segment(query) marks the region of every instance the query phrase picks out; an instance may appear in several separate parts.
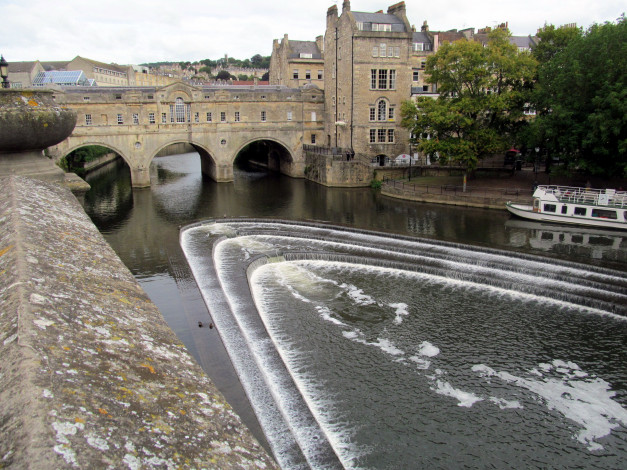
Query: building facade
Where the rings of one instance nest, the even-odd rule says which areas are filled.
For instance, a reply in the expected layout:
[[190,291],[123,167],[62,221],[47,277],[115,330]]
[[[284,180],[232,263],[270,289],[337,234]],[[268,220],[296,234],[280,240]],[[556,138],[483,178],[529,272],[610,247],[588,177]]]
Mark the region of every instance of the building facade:
[[405,3],[401,2],[389,7],[387,13],[373,13],[351,12],[350,1],[344,0],[341,15],[336,6],[330,7],[327,12],[325,39],[325,118],[326,144],[333,147],[351,148],[360,157],[383,160],[407,152],[408,132],[400,126],[400,110],[402,102],[410,98],[412,82],[412,44],[413,32],[405,14]]
[[319,89],[324,89],[324,70],[323,37],[319,36],[313,41],[289,40],[287,33],[281,41],[274,39],[269,72],[269,81],[271,85],[284,85],[290,87],[298,87],[314,83]]

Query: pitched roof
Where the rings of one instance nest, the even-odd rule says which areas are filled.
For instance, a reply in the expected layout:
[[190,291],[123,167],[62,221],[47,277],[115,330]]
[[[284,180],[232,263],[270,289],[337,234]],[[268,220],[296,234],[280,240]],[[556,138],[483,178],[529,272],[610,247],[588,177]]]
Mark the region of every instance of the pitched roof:
[[311,58],[316,59],[322,59],[322,55],[319,49],[317,44],[313,41],[309,41],[289,40],[289,47],[291,51],[288,58],[296,58],[300,57],[300,54],[311,54]]
[[43,86],[46,84],[69,85],[80,86],[88,86],[89,83],[83,71],[54,71],[40,72],[33,80],[33,86]]
[[392,32],[405,32],[405,25],[403,21],[395,15],[383,13],[352,12],[355,19],[358,23],[373,24],[388,24],[392,25]]
[[11,73],[28,73],[32,72],[37,62],[38,61],[29,61],[25,62],[8,62],[8,71]]
[[431,40],[428,35],[424,32],[420,31],[421,32],[413,32],[412,37],[412,42],[417,43],[431,43]]

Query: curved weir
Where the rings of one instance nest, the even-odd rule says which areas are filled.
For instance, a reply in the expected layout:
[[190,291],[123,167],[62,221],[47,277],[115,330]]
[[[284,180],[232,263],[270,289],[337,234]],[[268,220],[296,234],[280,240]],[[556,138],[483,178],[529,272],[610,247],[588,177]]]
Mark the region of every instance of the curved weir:
[[627,278],[619,271],[503,251],[312,223],[262,219],[218,219],[188,226],[181,231],[181,244],[203,297],[281,468],[405,468],[409,466],[500,466],[523,459],[551,467],[585,463],[588,467],[609,468],[627,458],[627,376],[624,346],[627,336]]

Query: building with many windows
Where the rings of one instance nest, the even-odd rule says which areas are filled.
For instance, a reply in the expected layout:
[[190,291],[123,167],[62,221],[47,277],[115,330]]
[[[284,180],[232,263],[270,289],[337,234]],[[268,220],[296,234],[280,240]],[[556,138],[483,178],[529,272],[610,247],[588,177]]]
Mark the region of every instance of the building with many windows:
[[350,1],[344,0],[341,15],[336,6],[328,8],[324,46],[325,80],[325,118],[326,144],[333,147],[352,148],[357,155],[381,159],[407,152],[408,133],[400,125],[400,110],[402,102],[409,99],[413,76],[412,71],[412,47],[413,31],[406,17],[404,1],[388,7],[387,12],[367,13],[351,11]]
[[269,74],[269,80],[271,85],[284,85],[290,87],[298,87],[313,84],[324,90],[324,74],[323,41],[322,36],[318,36],[315,41],[289,40],[287,33],[281,41],[274,39]]

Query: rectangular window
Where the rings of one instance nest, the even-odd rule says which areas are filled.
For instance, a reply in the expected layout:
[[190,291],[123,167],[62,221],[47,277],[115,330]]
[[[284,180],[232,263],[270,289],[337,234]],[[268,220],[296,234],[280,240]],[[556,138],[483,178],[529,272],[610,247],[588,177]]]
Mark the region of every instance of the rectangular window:
[[90,101],[90,97],[88,96],[84,96],[83,99],[85,101]]
[[194,122],[198,123],[199,121],[199,113],[197,112],[195,113],[194,114]]
[[426,60],[422,60],[421,63],[421,67],[423,70],[426,66]]
[[296,68],[294,71],[293,69],[293,77],[294,79],[298,79],[299,77],[299,72]]
[[381,43],[379,47],[380,49],[380,57],[386,57],[387,54],[386,45],[385,43]]
[[149,124],[154,124],[156,123],[155,118],[155,114],[156,113],[153,112],[149,113]]
[[267,111],[261,111],[261,120],[262,122],[266,122],[267,117],[266,112]]
[[85,114],[85,125],[89,126],[92,125],[92,115],[90,114]]
[[332,106],[336,107],[334,106],[336,106],[336,98],[334,95],[332,98]]
[[386,141],[386,130],[384,129],[378,129],[377,132],[377,142],[381,143],[385,143]]
[[322,80],[323,78],[323,72],[322,70],[318,70],[318,75],[317,73],[318,80]]
[[212,114],[211,112],[207,112],[206,115],[206,121],[208,122],[212,122]]
[[288,121],[292,121],[293,118],[292,111],[288,111],[287,114],[287,119]]
[[311,79],[311,72],[310,70],[306,70],[305,73],[305,77],[307,80]]
[[123,115],[121,114],[117,114],[117,124],[120,125],[124,124],[123,117]]
[[388,138],[388,143],[393,143],[394,141],[394,129],[389,129],[387,130]]
[[226,114],[225,112],[221,112],[220,114],[220,118],[221,122],[226,122]]
[[135,112],[132,116],[133,120],[133,124],[136,125],[140,124],[139,123],[139,118],[138,114],[135,114]]
[[568,206],[567,205],[563,205],[561,209],[561,213],[566,215],[567,213]]
[[312,111],[311,114],[311,120],[312,122],[316,122],[317,120],[316,112],[314,111]]
[[544,212],[550,212],[555,213],[556,211],[556,205],[554,204],[544,204],[543,209]]
[[391,45],[388,49],[388,57],[394,57],[394,47],[391,47]]
[[395,90],[396,86],[396,70],[389,70],[389,89],[391,90]]
[[400,47],[395,47],[394,50],[394,57],[399,58],[400,58]]
[[412,74],[412,80],[415,82],[419,81],[419,70],[417,69],[413,69]]
[[166,124],[167,122],[167,115],[166,113],[162,113],[161,118],[161,120],[162,124]]
[[379,54],[379,48],[378,46],[374,46],[372,50],[372,57],[377,58]]
[[240,122],[240,112],[235,112],[234,114],[234,118],[235,122]]
[[311,136],[311,144],[315,144],[316,142],[316,136],[317,135],[313,134]]
[[387,89],[387,76],[388,78],[387,70],[382,69],[378,71],[379,80],[378,85],[379,85],[378,89]]
[[376,119],[376,108],[374,107],[370,107],[369,118],[370,121],[375,121]]
[[116,94],[115,97],[116,100],[120,100],[122,99],[122,95],[120,94]]
[[587,210],[587,208],[583,207],[575,207],[574,210],[574,215],[581,216],[586,216]]
[[617,214],[617,212],[613,210],[599,209],[592,209],[592,217],[595,217],[599,218],[616,220],[618,219]]
[[423,43],[413,43],[413,51],[419,52],[423,51]]
[[375,143],[376,141],[376,130],[374,129],[370,129],[369,133],[370,135],[369,142],[371,143]]
[[395,108],[391,107],[390,107],[388,111],[388,120],[394,120],[395,116]]

